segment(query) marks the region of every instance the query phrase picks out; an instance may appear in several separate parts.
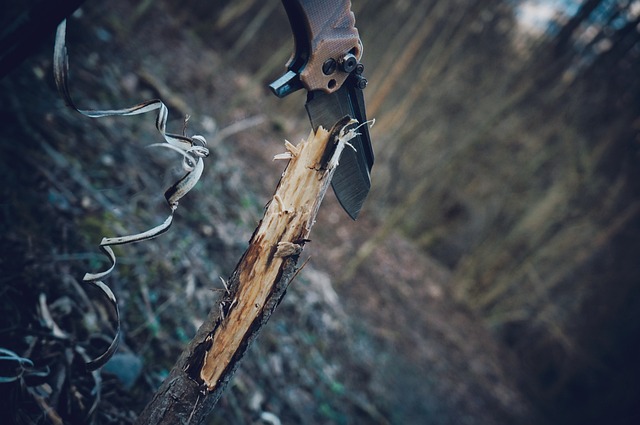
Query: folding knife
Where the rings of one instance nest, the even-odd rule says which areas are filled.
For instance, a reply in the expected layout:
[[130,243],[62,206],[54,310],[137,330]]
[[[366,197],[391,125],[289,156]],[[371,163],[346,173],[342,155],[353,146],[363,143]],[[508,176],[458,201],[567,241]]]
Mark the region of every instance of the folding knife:
[[[314,130],[321,126],[330,130],[342,117],[349,116],[362,124],[366,122],[364,99],[362,91],[368,83],[362,74],[365,67],[360,63],[363,47],[355,23],[350,0],[282,0],[288,16],[294,38],[294,53],[286,65],[287,71],[269,86],[275,95],[282,98],[300,89],[307,89],[306,109]],[[370,173],[374,159],[368,128],[366,124],[358,129],[359,134],[351,143],[355,149],[344,149],[331,183],[339,202],[352,219],[356,219],[371,187]]]

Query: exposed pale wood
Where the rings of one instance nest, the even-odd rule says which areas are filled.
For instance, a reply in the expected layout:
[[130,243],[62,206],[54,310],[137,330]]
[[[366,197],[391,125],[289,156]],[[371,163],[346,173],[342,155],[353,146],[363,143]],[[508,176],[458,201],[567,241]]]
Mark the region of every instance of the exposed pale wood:
[[229,289],[213,308],[208,317],[152,400],[139,417],[137,424],[160,424],[201,423],[216,404],[246,350],[278,305],[297,270],[297,260],[314,224],[320,204],[327,190],[344,143],[336,143],[336,137],[347,121],[340,121],[330,133],[321,128],[296,146],[287,143],[286,148],[290,159],[272,199],[267,206],[263,218],[254,233],[247,248],[227,284]]

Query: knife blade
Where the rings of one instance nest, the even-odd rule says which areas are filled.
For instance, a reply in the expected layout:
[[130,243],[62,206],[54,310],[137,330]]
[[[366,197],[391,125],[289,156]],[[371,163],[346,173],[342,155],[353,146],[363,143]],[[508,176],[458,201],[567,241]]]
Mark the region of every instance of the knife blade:
[[[332,180],[332,186],[338,200],[343,208],[354,221],[358,217],[371,186],[370,173],[374,159],[369,137],[368,125],[363,125],[358,130],[358,135],[351,142],[353,149],[348,148],[343,151]],[[344,116],[349,116],[361,122],[366,121],[362,92],[355,89],[347,82],[337,91],[331,94],[327,94],[321,91],[315,91],[309,92],[307,102],[305,106],[314,130],[321,126],[325,128],[330,128]]]

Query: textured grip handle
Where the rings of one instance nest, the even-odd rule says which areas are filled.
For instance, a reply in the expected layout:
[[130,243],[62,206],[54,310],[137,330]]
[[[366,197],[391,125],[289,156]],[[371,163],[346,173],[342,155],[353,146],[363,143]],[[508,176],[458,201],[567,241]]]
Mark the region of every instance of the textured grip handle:
[[354,60],[359,61],[362,55],[362,44],[357,30],[355,26],[355,18],[351,10],[351,0],[282,0],[288,15],[294,36],[295,44],[295,51],[287,66],[289,70],[298,74],[301,82],[308,91],[321,90],[328,93],[332,93],[340,88],[348,76],[350,67]]

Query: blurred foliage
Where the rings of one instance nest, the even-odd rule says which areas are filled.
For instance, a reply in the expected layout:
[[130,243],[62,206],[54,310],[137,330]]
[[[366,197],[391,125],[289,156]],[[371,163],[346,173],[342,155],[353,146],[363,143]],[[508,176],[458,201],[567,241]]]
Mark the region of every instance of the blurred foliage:
[[[372,192],[361,221],[378,223],[340,260],[341,294],[356,293],[356,301],[381,316],[371,329],[351,325],[324,274],[309,272],[285,299],[271,329],[257,341],[211,423],[255,423],[274,411],[284,423],[408,423],[427,416],[435,423],[491,423],[482,412],[499,423],[514,423],[480,398],[491,384],[495,369],[482,363],[481,374],[448,367],[495,353],[474,339],[489,339],[453,310],[433,310],[431,323],[411,315],[422,307],[420,291],[452,293],[516,357],[516,367],[496,359],[505,374],[521,378],[522,390],[550,424],[629,424],[638,422],[640,323],[635,313],[640,306],[640,201],[638,184],[640,129],[640,6],[637,0],[568,2],[544,27],[523,26],[523,3],[501,0],[352,0],[363,42],[368,114],[378,120],[371,131],[376,155]],[[190,197],[163,245],[139,246],[125,254],[115,276],[115,292],[124,299],[125,349],[139,354],[147,366],[130,399],[110,380],[105,381],[106,405],[98,415],[100,423],[127,422],[166,372],[211,305],[217,277],[232,269],[259,214],[265,195],[253,195],[255,170],[241,166],[249,157],[216,139],[218,122],[230,123],[268,109],[274,116],[260,138],[307,130],[301,93],[271,104],[264,86],[279,75],[293,48],[287,18],[278,1],[244,0],[184,0],[143,1],[119,14],[91,2],[69,28],[71,83],[81,105],[118,107],[159,95],[169,106],[173,128],[182,126],[182,115],[200,113],[190,125],[204,127],[215,142],[204,182]],[[40,93],[34,85],[50,86],[47,51],[4,85],[0,110],[5,126],[0,167],[5,171],[2,251],[8,323],[4,341],[18,341],[22,326],[40,329],[38,313],[15,305],[37,305],[37,294],[69,294],[81,312],[88,308],[73,281],[93,257],[98,237],[156,223],[163,213],[161,192],[173,176],[161,174],[170,158],[148,153],[136,141],[153,133],[152,123],[140,121],[130,126],[85,121],[65,111],[53,92]],[[444,290],[427,286],[428,275],[405,280],[397,275],[435,272],[410,263],[395,271],[374,253],[398,230],[426,255],[436,259],[451,277],[435,273]],[[420,343],[433,334],[467,353],[455,361]],[[352,283],[384,279],[381,305]],[[50,298],[57,318],[74,327],[66,302]],[[62,356],[63,346],[37,340],[44,356]],[[62,277],[62,290],[46,286],[53,275]],[[137,32],[151,25],[163,38]],[[418,372],[406,358],[424,359]],[[28,168],[15,167],[14,158],[25,158]],[[385,346],[398,343],[397,360]],[[402,388],[411,394],[386,392],[387,387]],[[94,324],[87,327],[94,333],[109,330]],[[26,343],[11,349],[23,357]],[[399,305],[405,291],[412,306]],[[447,416],[456,411],[467,411],[465,418]],[[82,344],[88,330],[76,329]],[[8,252],[20,259],[9,265]]]
[[[601,385],[608,389],[629,372],[637,376],[638,369],[624,364],[638,349],[638,321],[630,318],[640,305],[638,253],[640,249],[639,145],[640,141],[640,4],[636,1],[589,0],[559,4],[544,26],[532,26],[523,15],[527,6],[550,7],[555,3],[511,2],[496,0],[423,2],[366,0],[352,2],[365,48],[363,61],[370,84],[366,91],[369,116],[378,119],[372,134],[376,154],[372,195],[364,209],[380,221],[379,229],[360,249],[349,268],[353,274],[375,246],[399,228],[423,250],[453,270],[451,286],[458,299],[479,313],[489,327],[520,356],[530,373],[530,390],[551,416],[565,423],[580,423],[606,416],[611,400],[601,401]],[[277,76],[292,49],[285,16],[272,2],[249,1],[221,2],[221,7],[211,11],[205,2],[194,0],[186,7],[176,3],[175,10],[207,40],[215,40],[236,62],[244,63],[265,83]],[[637,416],[626,397],[620,397],[620,424]],[[254,50],[250,41],[256,37],[279,48]],[[576,415],[571,406],[579,404],[596,405],[582,415]],[[187,9],[200,8],[204,16],[187,13]]]

